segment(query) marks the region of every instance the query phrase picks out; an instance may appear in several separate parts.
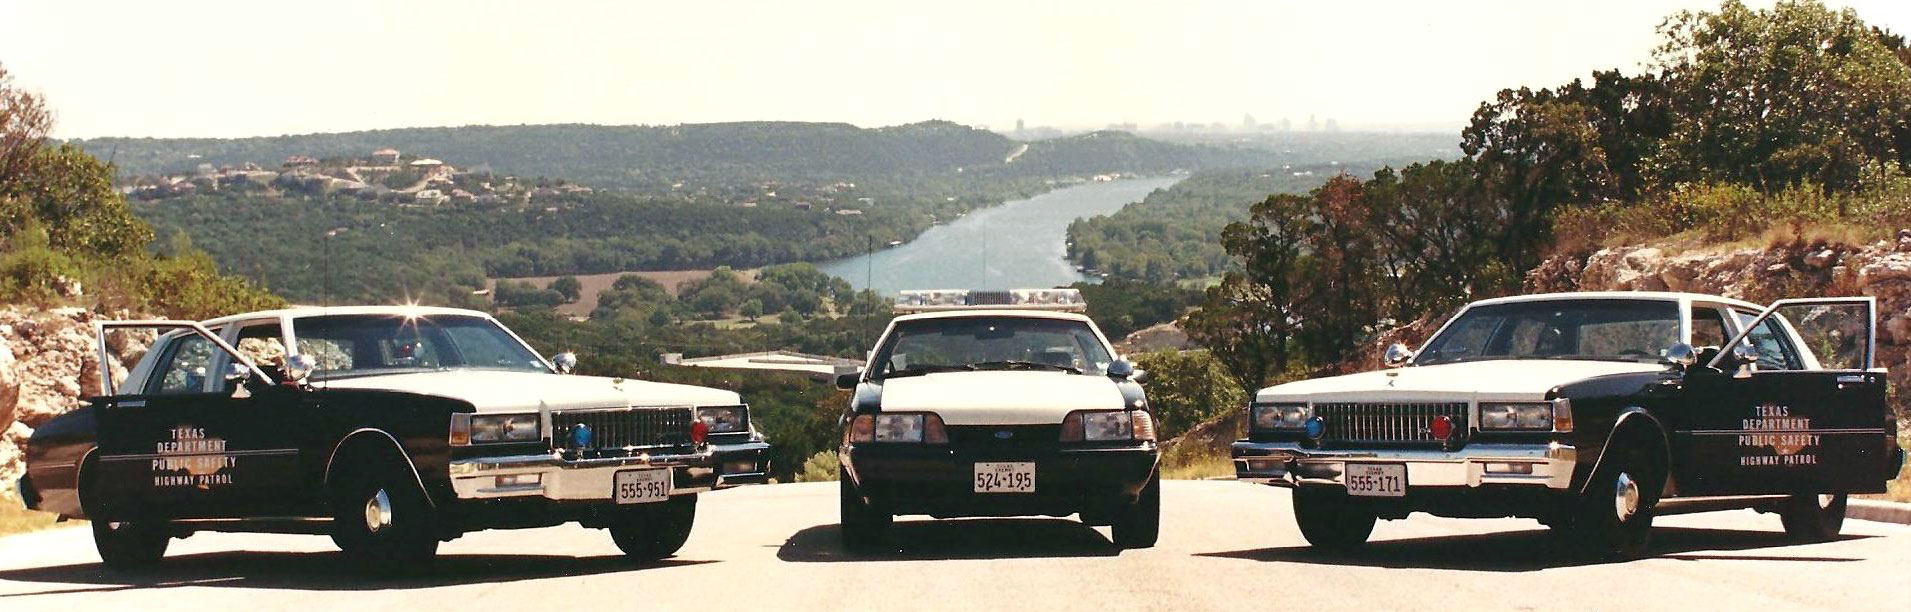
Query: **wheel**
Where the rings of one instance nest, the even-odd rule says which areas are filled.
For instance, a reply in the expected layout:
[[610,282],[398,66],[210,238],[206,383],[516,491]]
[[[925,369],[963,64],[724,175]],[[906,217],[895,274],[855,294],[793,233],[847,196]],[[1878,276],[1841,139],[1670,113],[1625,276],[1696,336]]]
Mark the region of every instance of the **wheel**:
[[1136,502],[1124,506],[1118,510],[1112,525],[1113,538],[1115,546],[1125,549],[1133,549],[1154,547],[1158,538],[1160,521],[1160,480],[1157,472],[1145,486]]
[[1847,510],[1848,498],[1846,494],[1819,494],[1815,495],[1794,495],[1780,503],[1779,513],[1786,532],[1795,539],[1811,542],[1826,541],[1837,537],[1841,530]]
[[1107,507],[1083,509],[1079,514],[1079,519],[1083,524],[1091,526],[1112,526],[1116,520],[1117,512]]
[[97,550],[103,562],[107,567],[117,570],[135,569],[153,566],[162,559],[169,545],[170,537],[165,523],[92,521],[91,525]]
[[354,567],[375,571],[400,571],[420,568],[434,560],[439,542],[436,530],[436,518],[423,492],[407,471],[387,462],[364,461],[347,467],[334,478],[331,494],[333,517],[333,539]]
[[1302,487],[1293,490],[1293,512],[1302,535],[1314,547],[1330,550],[1350,550],[1365,544],[1377,520],[1375,513],[1350,503],[1344,491],[1330,488]]
[[1575,501],[1569,529],[1584,551],[1595,558],[1606,560],[1622,560],[1642,557],[1649,551],[1651,527],[1663,477],[1660,469],[1647,453],[1635,448],[1615,448],[1610,462],[1603,465],[1592,476],[1586,492]]
[[886,540],[893,516],[866,503],[857,492],[845,468],[839,468],[840,528],[843,545],[851,551],[865,551],[875,549]]
[[624,510],[623,515],[609,527],[613,541],[627,557],[637,560],[654,560],[672,556],[684,545],[693,527],[697,502],[697,494],[676,496],[664,502],[642,505]]

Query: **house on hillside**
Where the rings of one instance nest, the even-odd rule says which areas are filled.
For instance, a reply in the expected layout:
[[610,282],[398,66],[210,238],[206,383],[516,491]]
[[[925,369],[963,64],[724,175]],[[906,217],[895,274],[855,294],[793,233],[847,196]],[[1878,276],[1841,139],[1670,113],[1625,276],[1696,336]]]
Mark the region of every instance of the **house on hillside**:
[[318,160],[310,156],[302,155],[292,155],[285,158],[282,167],[289,168],[316,167],[318,164]]
[[420,204],[442,204],[449,200],[449,197],[439,190],[433,189],[427,189],[416,192],[413,199]]
[[383,148],[373,152],[371,156],[371,160],[376,163],[390,165],[395,164],[399,161],[400,153],[398,150],[391,148]]

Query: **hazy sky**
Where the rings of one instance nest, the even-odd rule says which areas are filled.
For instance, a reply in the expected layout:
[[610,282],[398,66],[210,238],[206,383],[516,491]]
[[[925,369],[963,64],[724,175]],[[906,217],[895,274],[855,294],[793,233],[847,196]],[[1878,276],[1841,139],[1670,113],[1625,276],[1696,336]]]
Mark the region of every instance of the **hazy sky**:
[[[1634,70],[1647,58],[1662,17],[1681,8],[1715,8],[1716,2],[1466,0],[1169,2],[1134,4],[1107,1],[779,2],[364,1],[266,2],[0,0],[0,61],[25,85],[47,95],[58,114],[57,136],[245,136],[419,126],[540,123],[660,124],[744,120],[844,121],[870,127],[938,118],[1006,130],[1020,117],[1032,125],[1086,126],[1183,121],[1239,123],[1247,113],[1264,122],[1335,118],[1346,128],[1458,129],[1478,102],[1509,85],[1551,86],[1604,67]],[[1854,7],[1871,24],[1911,31],[1911,1],[1859,0],[1829,4]]]

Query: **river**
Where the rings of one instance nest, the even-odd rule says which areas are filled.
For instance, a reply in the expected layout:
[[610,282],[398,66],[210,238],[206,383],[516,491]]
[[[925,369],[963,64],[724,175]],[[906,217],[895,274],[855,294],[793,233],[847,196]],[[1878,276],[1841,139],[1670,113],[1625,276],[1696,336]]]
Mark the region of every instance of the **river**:
[[859,289],[871,287],[888,296],[905,289],[1011,289],[1061,286],[1087,279],[1066,258],[1066,227],[1076,219],[1113,213],[1128,203],[1137,202],[1155,189],[1167,187],[1181,180],[1178,176],[1080,184],[973,212],[953,222],[933,227],[906,244],[876,251],[873,255],[852,257],[819,264],[821,270],[846,280]]

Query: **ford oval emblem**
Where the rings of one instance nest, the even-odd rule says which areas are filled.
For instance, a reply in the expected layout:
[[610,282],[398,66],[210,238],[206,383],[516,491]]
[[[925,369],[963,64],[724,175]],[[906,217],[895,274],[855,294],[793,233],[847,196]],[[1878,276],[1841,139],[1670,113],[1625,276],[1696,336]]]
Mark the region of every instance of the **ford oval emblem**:
[[1014,432],[1009,430],[1001,430],[994,433],[996,439],[1005,440],[1011,439],[1014,435]]

